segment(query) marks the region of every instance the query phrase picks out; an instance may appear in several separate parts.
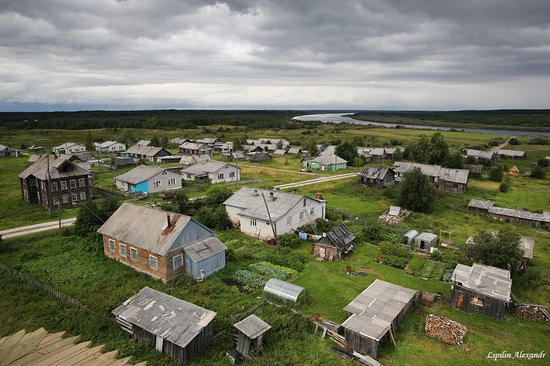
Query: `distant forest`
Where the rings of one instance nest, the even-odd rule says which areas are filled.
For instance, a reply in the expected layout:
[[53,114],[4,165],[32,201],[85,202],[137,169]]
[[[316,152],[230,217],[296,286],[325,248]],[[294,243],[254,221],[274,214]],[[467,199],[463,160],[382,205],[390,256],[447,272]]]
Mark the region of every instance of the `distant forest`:
[[[105,128],[136,128],[157,129],[193,128],[202,126],[217,125],[244,126],[251,129],[263,129],[267,128],[292,129],[311,127],[314,122],[293,121],[292,117],[303,114],[330,113],[337,113],[341,111],[317,111],[225,110],[143,110],[141,111],[89,111],[67,112],[0,112],[0,128],[13,129],[71,129],[75,130]],[[475,110],[457,111],[365,111],[357,112],[352,116],[356,119],[392,123],[436,125],[455,127],[502,128],[550,131],[550,110],[493,110],[479,111]]]
[[542,130],[546,131],[550,130],[550,109],[545,109],[529,110],[521,109],[511,110],[475,110],[453,111],[367,111],[355,113],[352,118],[363,120],[369,120],[375,122],[400,123],[409,124],[440,125],[454,127],[481,127],[500,128],[504,129],[508,128],[532,130]]

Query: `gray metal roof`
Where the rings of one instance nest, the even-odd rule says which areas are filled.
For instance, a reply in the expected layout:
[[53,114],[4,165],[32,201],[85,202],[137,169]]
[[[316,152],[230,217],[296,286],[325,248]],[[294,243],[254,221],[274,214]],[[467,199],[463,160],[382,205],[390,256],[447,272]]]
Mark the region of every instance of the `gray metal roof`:
[[144,181],[149,179],[154,176],[164,171],[165,170],[157,166],[152,166],[140,165],[114,178],[116,180],[133,184],[137,184]]
[[385,167],[379,166],[365,166],[362,171],[357,176],[362,177],[368,179],[384,179],[384,177],[390,172],[393,176],[393,170]]
[[199,143],[206,144],[210,144],[215,143],[219,141],[219,138],[215,137],[203,137],[205,138],[197,139],[196,142]]
[[194,150],[206,149],[209,150],[210,148],[206,145],[202,143],[194,142],[184,142],[184,143],[179,146],[179,147],[183,149]]
[[347,163],[347,161],[341,158],[335,154],[328,153],[323,153],[310,161],[318,163],[322,165],[340,164]]
[[535,242],[533,238],[529,237],[521,236],[520,240],[520,244],[524,252],[523,258],[533,259],[534,246]]
[[71,162],[67,159],[62,157],[58,157],[54,155],[44,155],[18,175],[19,177],[24,179],[31,175],[41,180],[45,180],[48,179],[48,158],[49,160],[49,177],[52,179],[76,177],[85,175],[88,176],[89,172],[76,164]]
[[112,164],[116,166],[119,166],[136,165],[138,161],[131,157],[115,157],[113,158],[112,159]]
[[301,152],[301,148],[289,148],[287,152],[289,154],[300,154]]
[[468,183],[469,170],[465,169],[454,169],[442,167],[439,172],[438,177],[440,179],[449,182],[464,184]]
[[113,311],[114,315],[153,334],[181,347],[184,347],[192,341],[215,317],[216,313],[191,303],[163,293],[145,286],[135,295],[131,297]]
[[535,213],[523,210],[519,210],[497,207],[493,206],[488,209],[488,213],[494,214],[511,217],[528,220],[534,221],[545,222],[550,223],[550,218],[547,214],[543,213]]
[[393,169],[397,173],[406,173],[411,171],[415,168],[419,168],[422,172],[424,174],[431,177],[437,177],[442,166],[436,165],[432,165],[415,163],[405,162],[396,162],[393,164],[397,167]]
[[274,278],[269,279],[263,289],[263,291],[277,296],[278,297],[296,302],[301,293],[305,291],[305,288],[291,283]]
[[[247,187],[242,188],[225,201],[223,205],[237,207],[244,210],[238,214],[244,216],[258,218],[264,220],[269,220],[265,204],[261,194],[263,193],[273,221],[276,221],[282,217],[303,199],[313,200],[318,202],[320,201],[305,196],[287,193],[276,190],[275,191],[258,189]],[[274,200],[270,200],[270,193],[273,193]]]
[[276,155],[280,155],[278,156],[284,155],[288,152],[287,151],[283,149],[276,149],[273,154]]
[[238,168],[231,164],[223,162],[217,161],[200,161],[186,168],[181,170],[182,173],[187,173],[195,175],[205,173],[214,173],[218,171],[226,166],[230,166],[236,169]]
[[323,145],[318,145],[318,149],[323,151],[318,155],[333,154],[335,154],[336,150],[336,146],[335,145],[331,145],[325,146],[323,149]]
[[522,157],[526,154],[525,151],[514,150],[504,149],[501,149],[497,150],[497,152],[498,156],[499,155],[511,157]]
[[143,155],[145,156],[152,157],[156,155],[160,152],[164,150],[168,154],[169,154],[167,151],[160,147],[149,146],[139,145],[136,144],[127,149],[126,153],[131,154]]
[[473,199],[469,202],[468,207],[476,208],[484,210],[488,210],[493,206],[493,202],[488,200],[483,200]]
[[485,159],[491,160],[494,156],[496,152],[490,151],[486,151],[471,149],[467,149],[466,152],[466,156],[470,157]]
[[472,267],[461,264],[458,264],[453,272],[452,277],[453,282],[460,283],[464,287],[479,293],[505,301],[510,301],[512,281],[510,277],[510,271],[490,266],[475,263]]
[[356,239],[355,235],[351,232],[345,224],[341,224],[336,226],[326,233],[326,236],[324,236],[317,242],[327,244],[331,244],[339,248],[343,248],[347,246],[352,243]]
[[[182,247],[202,239],[213,237],[214,233],[209,229],[188,216],[171,212],[154,209],[143,206],[126,203],[123,203],[98,230],[98,233],[108,236],[139,248],[142,248],[163,256],[169,251],[178,247]],[[171,224],[168,228],[168,215],[170,219]]]
[[341,326],[367,337],[378,341],[383,337],[390,328],[393,321],[403,309],[416,295],[417,291],[377,279],[343,309],[352,314]]
[[372,156],[381,156],[385,155],[385,149],[383,148],[371,148],[369,151]]
[[192,165],[200,162],[207,161],[211,160],[211,156],[207,154],[202,154],[204,155],[183,155],[180,160],[179,163],[183,165]]
[[419,234],[418,231],[417,231],[413,229],[414,230],[411,230],[405,233],[404,236],[410,239],[414,239]]
[[437,235],[432,233],[424,232],[415,237],[415,241],[420,241],[431,242],[437,239]]
[[255,339],[269,330],[271,326],[260,318],[253,314],[238,322],[232,325],[245,335],[251,339]]
[[141,139],[143,140],[139,140],[136,144],[136,145],[143,146],[148,146],[150,144],[151,140]]
[[477,164],[464,164],[464,168],[468,170],[472,173],[476,174],[480,174],[482,173],[483,165]]
[[70,147],[76,146],[81,147],[85,147],[84,145],[76,143],[71,142],[67,142],[60,145],[53,147],[52,150],[63,149],[72,148]]
[[227,250],[227,247],[216,237],[212,236],[191,243],[185,247],[185,253],[195,262],[200,262]]

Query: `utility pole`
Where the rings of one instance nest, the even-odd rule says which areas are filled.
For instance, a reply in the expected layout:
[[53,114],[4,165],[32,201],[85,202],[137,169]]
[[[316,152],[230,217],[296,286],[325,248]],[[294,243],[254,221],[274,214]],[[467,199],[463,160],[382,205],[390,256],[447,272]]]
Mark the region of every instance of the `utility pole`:
[[277,241],[277,234],[275,226],[272,220],[268,206],[267,201],[263,192],[262,193],[262,197],[264,201],[265,206],[267,211],[270,224],[274,235],[274,240],[276,244]]
[[47,183],[46,191],[48,203],[48,210],[50,216],[52,214],[51,199],[51,195],[52,191],[51,184],[50,164],[50,156],[48,153],[47,158]]

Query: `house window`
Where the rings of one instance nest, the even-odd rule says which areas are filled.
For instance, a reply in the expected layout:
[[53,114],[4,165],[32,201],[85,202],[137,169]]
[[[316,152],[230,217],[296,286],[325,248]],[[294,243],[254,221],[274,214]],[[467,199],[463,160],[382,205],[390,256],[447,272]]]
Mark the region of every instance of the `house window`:
[[56,182],[52,182],[51,191],[53,192],[58,191],[58,183]]
[[302,220],[304,216],[304,212],[303,211],[299,213],[299,220]]
[[68,195],[64,195],[63,194],[62,199],[63,204],[67,204],[69,201],[69,197]]
[[255,227],[257,226],[257,222],[256,218],[251,218],[250,221],[250,225]]
[[59,198],[57,197],[53,197],[53,205],[55,206],[59,206]]
[[137,260],[139,259],[138,254],[138,252],[136,248],[132,248],[131,246],[130,251],[130,256],[132,260]]
[[168,181],[168,185],[175,185],[176,181],[176,179],[174,178],[170,178]]
[[175,255],[172,259],[173,263],[173,269],[174,271],[180,269],[183,265],[183,256],[184,255],[180,254],[176,256]]
[[70,181],[70,188],[73,189],[77,187],[76,182],[76,180],[72,179]]
[[45,183],[43,180],[41,183],[41,187],[44,191],[46,189],[45,184]]
[[159,188],[157,187],[161,187],[161,182],[162,181],[158,180],[153,182],[153,186]]
[[60,182],[61,188],[61,190],[67,190],[67,183],[66,181],[62,181]]
[[113,239],[109,239],[109,249],[111,252],[115,252],[115,241]]
[[81,201],[85,201],[86,199],[86,192],[80,192],[80,199]]
[[472,305],[474,305],[482,307],[484,306],[484,299],[483,299],[479,297],[474,295],[473,297],[472,295],[471,301],[470,301]]
[[303,200],[303,206],[305,207],[307,202],[305,198]]
[[158,270],[158,262],[157,257],[150,255],[149,256],[149,265],[151,269]]
[[218,179],[224,179],[224,175],[225,174],[222,173],[218,174]]
[[313,206],[310,210],[310,215],[314,215],[314,209]]
[[188,176],[186,177],[190,179],[191,178],[191,174],[189,173],[185,174]]
[[78,182],[79,182],[79,187],[85,187],[85,180],[84,178],[80,178]]
[[119,253],[121,257],[126,257],[127,255],[127,248],[125,244],[119,244]]
[[229,175],[230,178],[234,178],[236,176],[235,172],[230,172]]
[[76,193],[75,195],[74,192],[71,196],[73,197],[71,197],[72,199],[72,203],[76,203],[78,202],[78,198]]
[[36,179],[32,178],[34,179],[30,179],[29,182],[30,186],[36,186]]
[[292,223],[292,216],[288,216],[287,219],[287,225],[291,225]]

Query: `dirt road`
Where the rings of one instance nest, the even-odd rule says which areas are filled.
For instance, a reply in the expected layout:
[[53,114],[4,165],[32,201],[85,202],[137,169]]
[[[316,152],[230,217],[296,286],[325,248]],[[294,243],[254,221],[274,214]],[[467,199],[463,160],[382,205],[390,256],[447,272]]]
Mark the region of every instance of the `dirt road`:
[[317,184],[338,180],[345,179],[357,176],[357,173],[347,173],[343,174],[326,176],[309,180],[293,183],[283,184],[275,186],[274,185],[274,189],[286,189],[299,187],[308,185]]
[[[31,225],[0,231],[0,236],[5,239],[20,236],[26,235],[39,232],[51,230],[59,228],[59,220]],[[66,227],[74,224],[76,217],[61,220],[61,227]]]

